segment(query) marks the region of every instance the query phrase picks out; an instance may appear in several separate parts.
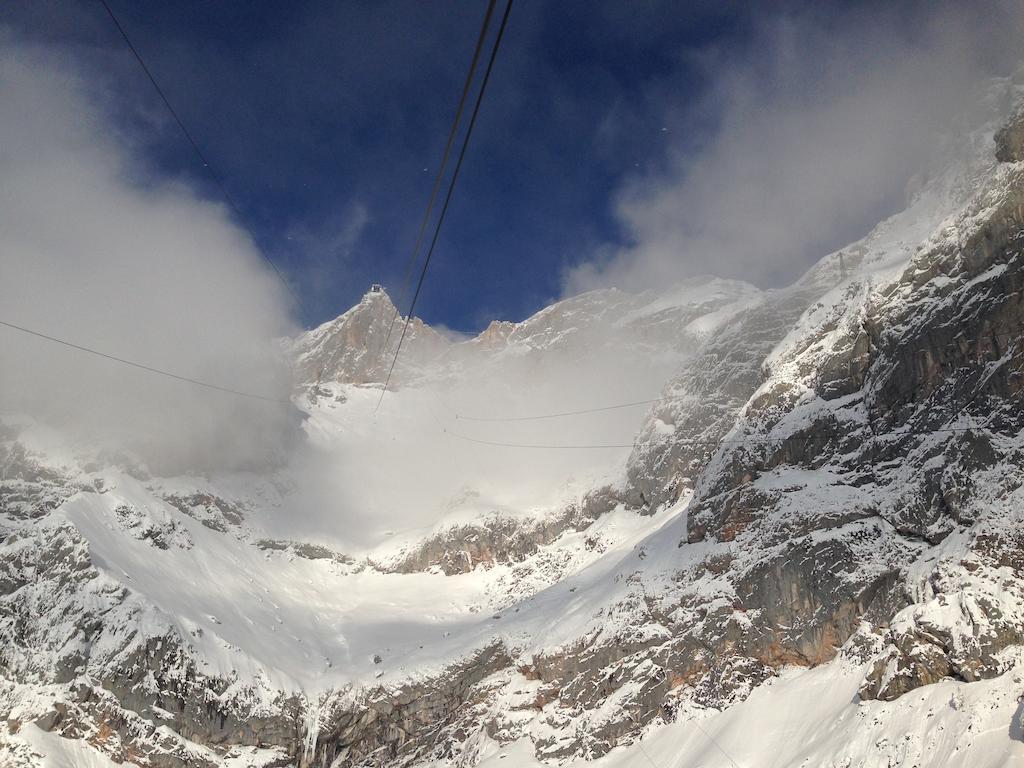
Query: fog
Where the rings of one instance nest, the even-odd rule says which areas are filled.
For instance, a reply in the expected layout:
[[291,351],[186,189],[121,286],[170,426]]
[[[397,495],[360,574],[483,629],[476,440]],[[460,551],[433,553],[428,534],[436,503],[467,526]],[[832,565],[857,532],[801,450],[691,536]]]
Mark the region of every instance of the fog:
[[[21,45],[0,34],[0,320],[183,376],[273,399],[287,399],[291,380],[275,340],[291,330],[286,292],[221,204],[202,199],[185,181],[156,176],[103,109],[103,92],[57,52]],[[131,368],[0,326],[0,412],[24,414],[92,445],[135,452],[153,471],[176,472],[252,466],[280,457],[296,434],[296,413],[289,405],[227,394]]]
[[332,535],[345,550],[387,542],[389,531],[407,535],[421,534],[439,521],[475,521],[490,511],[517,517],[558,511],[600,485],[619,482],[632,442],[648,410],[642,406],[552,418],[514,420],[655,398],[694,346],[692,338],[678,333],[672,338],[654,322],[627,327],[613,321],[624,315],[623,311],[604,318],[596,305],[571,316],[546,317],[529,330],[537,332],[491,351],[474,342],[462,343],[384,396],[378,411],[379,386],[329,386],[344,402],[322,396],[307,427],[314,448],[296,468],[301,478],[286,506],[297,511],[286,518],[291,535]]
[[615,212],[630,240],[625,247],[605,250],[565,275],[566,294],[601,286],[639,289],[706,272],[746,279],[763,286],[789,284],[820,257],[865,234],[880,219],[899,210],[916,175],[926,171],[954,117],[972,103],[984,78],[1012,73],[1020,60],[1019,43],[1024,27],[1020,3],[958,3],[874,5],[868,10],[762,14],[750,48],[703,52],[702,66],[710,88],[698,104],[667,103],[664,123],[672,140],[665,161],[627,180],[616,197]]
[[[268,522],[278,536],[331,537],[344,552],[375,544],[422,533],[441,521],[479,521],[485,513],[536,517],[561,511],[595,489],[621,483],[633,442],[649,411],[649,401],[661,397],[668,382],[699,347],[700,340],[761,295],[747,284],[705,278],[693,280],[672,290],[631,295],[618,291],[600,291],[560,302],[517,324],[490,330],[477,339],[457,341],[440,354],[418,334],[402,349],[405,362],[382,401],[379,385],[320,383],[330,394],[318,396],[306,426],[310,447],[305,461],[295,464],[294,492],[283,502],[288,513]],[[358,349],[378,299],[370,299],[333,330]],[[378,332],[382,337],[391,314],[386,311]],[[317,381],[315,365],[308,378]]]

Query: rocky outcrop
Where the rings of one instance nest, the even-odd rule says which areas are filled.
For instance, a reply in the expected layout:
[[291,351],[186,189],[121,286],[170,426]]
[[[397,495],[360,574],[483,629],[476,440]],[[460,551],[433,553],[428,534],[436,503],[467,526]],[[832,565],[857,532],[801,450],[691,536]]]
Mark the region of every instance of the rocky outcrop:
[[1023,585],[1024,542],[1017,530],[1019,522],[1001,521],[1005,530],[973,535],[966,557],[956,561],[941,561],[928,573],[926,582],[918,586],[922,594],[914,603],[896,614],[882,636],[884,644],[859,691],[864,699],[893,700],[916,688],[950,678],[969,682],[996,677],[1010,668],[1006,649],[1024,644],[1024,589]]
[[499,321],[495,320],[490,323],[484,331],[479,334],[474,341],[476,345],[488,351],[497,351],[505,347],[509,338],[516,329],[516,324],[509,321]]
[[653,408],[637,440],[628,464],[628,483],[643,506],[653,510],[673,503],[693,487],[694,482],[732,427],[740,411],[763,381],[761,363],[772,349],[780,342],[811,301],[821,293],[820,289],[797,289],[767,294],[759,305],[746,311],[706,342],[701,351],[665,389],[660,400]]
[[548,521],[524,520],[493,515],[471,524],[454,526],[432,535],[401,554],[392,562],[374,562],[375,567],[385,572],[402,573],[422,572],[436,568],[448,575],[467,573],[478,567],[490,567],[494,565],[521,562],[541,547],[552,542],[563,532],[571,527],[577,531],[591,522],[579,520],[573,523],[568,514]]
[[[67,737],[101,742],[105,752],[118,759],[171,767],[214,764],[194,754],[195,745],[273,745],[295,755],[301,735],[300,700],[256,685],[206,675],[190,644],[128,590],[98,571],[91,562],[87,544],[70,523],[54,523],[39,530],[11,535],[0,550],[0,679],[23,684],[62,685],[65,692],[45,707],[45,698],[36,697],[41,707],[18,716]],[[168,725],[176,736],[170,736],[160,727]],[[145,625],[152,630],[144,636],[138,630]]]
[[[15,439],[17,431],[11,430],[7,441],[0,444],[0,535],[4,534],[3,519],[20,520],[42,517],[79,490],[78,486],[57,469],[42,462]],[[4,438],[4,427],[0,423],[0,439]]]
[[322,545],[308,542],[301,542],[289,540],[273,539],[261,539],[256,542],[256,546],[260,549],[270,551],[286,552],[297,557],[313,560],[330,560],[342,565],[352,565],[356,563],[355,559]]
[[478,567],[488,568],[500,564],[514,564],[522,562],[569,531],[578,532],[586,530],[597,518],[629,500],[623,491],[610,487],[605,487],[587,494],[580,502],[571,504],[553,514],[543,518],[524,518],[504,516],[498,513],[483,516],[472,523],[452,526],[431,535],[386,560],[371,560],[371,565],[381,571],[392,573],[410,573],[427,571],[436,568],[448,575],[467,573]]
[[395,688],[380,687],[325,702],[320,706],[315,747],[304,755],[302,765],[400,766],[428,759],[449,759],[457,755],[477,723],[465,722],[461,716],[481,702],[481,682],[494,673],[509,667],[512,659],[500,643],[482,649],[471,658],[455,663],[443,674]]
[[245,518],[245,511],[239,504],[209,493],[194,493],[189,495],[177,494],[167,494],[163,496],[163,500],[183,513],[197,520],[209,529],[223,533],[232,530],[237,530],[242,524]]
[[998,130],[995,135],[995,157],[1000,162],[1019,162],[1024,160],[1024,113],[1018,113],[1005,125]]

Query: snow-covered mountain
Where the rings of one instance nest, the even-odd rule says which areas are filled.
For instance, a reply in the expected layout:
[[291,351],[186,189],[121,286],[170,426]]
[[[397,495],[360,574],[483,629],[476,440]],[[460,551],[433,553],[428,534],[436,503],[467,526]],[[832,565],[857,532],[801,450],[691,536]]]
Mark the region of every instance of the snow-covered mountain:
[[[396,318],[397,311],[386,292],[376,288],[364,296],[360,303],[339,317],[305,333],[291,345],[291,352],[296,361],[297,380],[303,384],[315,387],[319,382],[365,383],[382,382],[386,377],[402,333],[402,318]],[[394,380],[399,382],[429,363],[450,345],[445,338],[418,319],[414,318],[409,327]]]
[[271,471],[156,478],[128,459],[91,454],[29,418],[4,415],[0,443],[0,701],[6,714],[0,742],[3,765],[306,766],[535,766],[541,763],[606,766],[1001,766],[1024,758],[1020,696],[1024,643],[1021,410],[1024,265],[1024,126],[1017,83],[995,82],[949,148],[945,164],[921,182],[905,210],[882,222],[865,238],[825,257],[792,287],[767,291],[711,277],[640,295],[601,290],[556,303],[521,323],[495,323],[474,339],[450,339],[413,320],[397,378],[377,408],[397,334],[385,343],[395,308],[385,292],[372,292],[346,314],[290,342],[307,443],[301,458]]
[[[645,368],[675,370],[715,328],[750,301],[756,301],[757,288],[742,282],[706,277],[690,280],[665,291],[630,294],[615,289],[595,291],[555,303],[521,322],[495,321],[476,337],[461,339],[446,338],[415,317],[410,323],[392,381],[399,387],[404,381],[420,382],[425,376],[449,380],[471,375],[513,377],[540,363],[586,364],[608,353],[620,359],[627,353],[646,360]],[[298,387],[314,388],[321,384],[380,384],[386,377],[401,335],[404,317],[395,318],[397,311],[386,291],[375,286],[357,305],[341,316],[301,335],[289,345],[296,362]]]

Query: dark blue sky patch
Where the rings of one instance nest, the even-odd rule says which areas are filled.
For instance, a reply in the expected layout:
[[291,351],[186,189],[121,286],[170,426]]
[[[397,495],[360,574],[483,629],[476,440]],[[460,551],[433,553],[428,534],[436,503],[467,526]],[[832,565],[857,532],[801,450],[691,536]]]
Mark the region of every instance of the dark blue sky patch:
[[[297,313],[305,326],[323,322],[351,306],[372,282],[383,282],[396,295],[433,179],[485,5],[467,0],[321,3],[141,2],[109,1],[170,100],[224,181],[268,255],[286,273],[302,300]],[[697,156],[718,129],[712,86],[720,68],[760,56],[758,28],[794,12],[811,13],[796,3],[645,2],[517,0],[479,120],[417,312],[430,322],[475,331],[494,318],[521,319],[561,295],[567,270],[627,244],[630,236],[616,212],[618,197],[628,183],[667,166],[669,153]],[[3,4],[0,22],[20,37],[56,46],[74,60],[156,178],[181,176],[214,201],[219,196],[157,99],[98,2],[41,0]],[[917,29],[930,4],[910,1],[896,14],[888,3],[817,3],[820,28],[835,22],[837,37],[853,12]],[[795,277],[787,266],[779,280]]]

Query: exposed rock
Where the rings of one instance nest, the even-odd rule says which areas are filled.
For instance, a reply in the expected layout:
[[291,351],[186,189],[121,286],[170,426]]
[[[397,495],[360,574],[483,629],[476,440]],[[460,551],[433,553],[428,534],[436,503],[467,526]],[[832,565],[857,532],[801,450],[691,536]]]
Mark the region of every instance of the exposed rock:
[[496,644],[480,651],[472,658],[455,664],[442,675],[394,689],[380,688],[361,692],[351,699],[345,698],[321,706],[318,736],[314,751],[303,760],[304,765],[346,765],[403,766],[419,760],[452,758],[457,753],[468,733],[460,729],[459,715],[474,704],[474,697],[480,693],[477,686],[490,675],[511,665],[512,660],[502,645]]
[[226,532],[232,528],[236,528],[243,523],[245,516],[242,505],[219,497],[209,493],[195,493],[190,495],[170,494],[163,496],[163,500],[185,514],[198,520],[206,527],[219,532]]
[[[396,308],[385,291],[367,293],[358,305],[344,314],[303,335],[295,342],[292,352],[297,359],[296,380],[298,386],[317,392],[321,383],[334,382],[359,384],[384,383],[401,336],[404,317],[396,317]],[[450,345],[445,338],[417,318],[413,318],[402,346],[402,354],[396,367],[393,383],[404,382],[425,364],[441,355]]]
[[689,490],[734,423],[737,415],[763,381],[761,362],[786,334],[813,298],[820,294],[820,289],[799,288],[767,295],[759,305],[745,311],[732,323],[708,340],[701,351],[665,389],[660,402],[654,406],[639,436],[628,465],[630,487],[645,507],[653,510],[673,503]]
[[72,495],[82,489],[94,490],[73,482],[58,470],[42,463],[21,444],[15,440],[12,433],[10,442],[0,443],[0,517],[19,519],[39,518],[51,511]]
[[1004,126],[995,133],[995,157],[1000,162],[1018,162],[1024,160],[1024,113],[1019,113]]
[[448,575],[470,572],[478,567],[489,567],[494,565],[519,563],[543,547],[552,543],[567,531],[582,531],[592,524],[596,518],[611,511],[621,501],[620,492],[609,487],[588,494],[579,504],[572,504],[548,518],[511,518],[496,513],[485,516],[473,523],[451,527],[434,534],[419,542],[411,549],[400,553],[394,561],[373,563],[375,567],[386,572],[411,573],[438,568]]
[[261,539],[256,542],[257,547],[264,550],[288,552],[298,557],[313,560],[331,560],[343,565],[351,565],[355,563],[355,559],[324,546],[306,542],[298,542],[289,540],[267,539]]
[[148,511],[143,511],[124,503],[115,510],[115,514],[119,523],[133,538],[150,542],[153,546],[165,550],[172,546],[188,549],[192,547],[192,541],[187,531],[174,521],[166,516],[161,517]]

